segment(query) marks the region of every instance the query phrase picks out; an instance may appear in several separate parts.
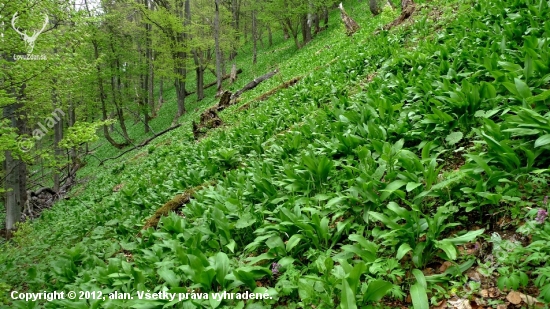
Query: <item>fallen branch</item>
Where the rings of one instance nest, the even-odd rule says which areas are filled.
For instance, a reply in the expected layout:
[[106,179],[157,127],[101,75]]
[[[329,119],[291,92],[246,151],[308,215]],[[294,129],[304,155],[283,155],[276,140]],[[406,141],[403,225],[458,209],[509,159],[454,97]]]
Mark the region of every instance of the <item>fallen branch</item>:
[[[171,200],[166,203],[155,212],[146,222],[142,229],[142,230],[146,230],[150,228],[156,228],[161,218],[175,211],[190,202],[192,196],[198,191],[208,186],[216,184],[212,181],[187,190],[184,193],[177,195]],[[139,238],[141,236],[141,232],[138,235]]]
[[[387,31],[395,27],[400,25],[406,20],[410,18],[413,14],[415,12],[416,6],[413,0],[403,0],[402,3],[402,11],[399,17],[398,17],[393,21],[382,28],[383,30]],[[375,35],[379,33],[381,31],[379,30],[375,31]]]
[[275,70],[257,78],[245,85],[244,87],[233,94],[228,91],[224,91],[221,95],[219,102],[202,113],[198,125],[194,120],[192,124],[192,130],[195,140],[197,140],[206,134],[211,129],[221,126],[224,123],[218,115],[218,112],[223,110],[236,102],[239,97],[245,92],[254,88],[264,81],[272,77],[278,73],[278,69]]
[[181,126],[181,124],[177,124],[177,125],[172,126],[158,133],[147,139],[141,143],[125,151],[114,157],[103,159],[99,164],[99,166],[102,166],[106,161],[111,160],[117,159],[129,152],[143,147],[147,145],[153,140],[160,136],[177,128]]
[[240,111],[245,110],[249,108],[251,103],[258,101],[263,101],[267,99],[276,93],[280,90],[288,88],[294,85],[300,81],[303,77],[304,76],[300,76],[292,79],[280,85],[261,95],[253,99],[242,105],[237,109]]
[[279,72],[277,68],[276,70],[275,70],[257,78],[250,82],[241,89],[236,92],[231,97],[231,101],[233,101],[242,95],[242,93],[247,92],[245,91],[251,90],[258,86],[259,84],[268,79],[272,77]]

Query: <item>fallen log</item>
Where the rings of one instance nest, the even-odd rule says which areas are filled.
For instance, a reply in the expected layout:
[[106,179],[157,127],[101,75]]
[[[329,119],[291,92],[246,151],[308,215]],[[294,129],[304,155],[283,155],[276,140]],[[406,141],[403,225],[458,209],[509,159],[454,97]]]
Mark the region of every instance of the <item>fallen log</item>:
[[241,89],[234,93],[231,97],[231,101],[233,101],[242,95],[242,93],[247,92],[245,91],[251,90],[258,86],[259,84],[268,79],[272,77],[280,71],[276,68],[275,70],[257,78],[247,84]]
[[[151,228],[156,228],[160,220],[164,216],[166,216],[170,213],[175,211],[190,202],[191,199],[195,192],[200,190],[208,186],[216,184],[214,181],[211,181],[187,190],[184,193],[177,195],[171,200],[166,203],[161,207],[146,221],[144,227],[143,225],[142,231]],[[138,236],[139,238],[141,235],[141,230]]]
[[224,123],[218,115],[218,112],[223,110],[231,105],[235,104],[236,100],[245,92],[254,88],[264,81],[272,77],[278,73],[278,69],[275,70],[257,78],[245,85],[244,87],[233,94],[227,90],[221,93],[219,102],[205,111],[201,114],[199,124],[193,121],[192,126],[192,130],[195,140],[197,140],[206,134],[209,129],[215,128],[220,126]]
[[253,99],[242,105],[237,109],[240,111],[245,110],[249,108],[251,103],[258,101],[263,101],[267,99],[276,93],[280,90],[288,88],[294,85],[300,81],[303,77],[304,76],[300,76],[292,79],[280,85],[261,95]]
[[158,133],[147,139],[141,143],[125,151],[114,157],[108,158],[105,159],[100,162],[98,166],[102,166],[106,161],[111,160],[117,159],[129,152],[143,147],[147,145],[156,138],[181,126],[181,124],[176,124]]
[[[413,0],[403,0],[402,3],[402,11],[399,17],[398,17],[393,21],[382,28],[383,30],[387,31],[395,27],[400,25],[406,20],[410,18],[413,14],[415,12],[416,6]],[[381,30],[377,30],[374,34],[378,34]]]

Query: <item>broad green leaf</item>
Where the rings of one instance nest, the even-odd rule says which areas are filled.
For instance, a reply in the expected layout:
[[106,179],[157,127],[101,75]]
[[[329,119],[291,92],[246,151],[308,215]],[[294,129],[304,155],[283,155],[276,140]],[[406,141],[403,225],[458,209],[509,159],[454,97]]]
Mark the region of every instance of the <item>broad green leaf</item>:
[[417,283],[413,285],[412,285],[410,289],[411,299],[412,299],[413,307],[415,309],[429,309],[429,304],[426,290],[421,284]]
[[405,243],[403,243],[398,249],[396,258],[399,260],[401,260],[405,254],[412,250],[411,246],[409,244]]
[[348,275],[348,276],[347,280],[351,288],[351,289],[354,293],[356,292],[360,282],[360,277],[365,271],[366,267],[365,263],[361,262],[355,265],[352,270]]
[[484,233],[484,229],[480,229],[475,231],[470,231],[463,235],[458,237],[446,239],[443,241],[447,241],[455,245],[459,245],[467,243],[473,241],[478,236]]
[[230,268],[230,261],[228,257],[225,253],[221,252],[218,252],[214,257],[216,273],[216,279],[219,284],[223,286],[224,286],[225,281],[225,277],[228,273]]
[[426,279],[424,275],[421,270],[417,269],[413,269],[412,272],[412,273],[417,281],[417,283],[421,285],[424,289],[427,289],[427,284]]
[[388,217],[380,213],[369,211],[368,213],[370,217],[373,217],[374,219],[383,223],[388,227],[392,229],[398,229],[402,227],[398,224],[389,219]]
[[342,309],[357,309],[357,307],[355,297],[355,293],[351,288],[350,284],[348,283],[347,279],[344,278],[342,281],[341,305]]
[[414,182],[408,182],[406,186],[406,191],[409,192],[413,190],[419,186],[423,184],[415,182]]
[[246,214],[241,215],[238,221],[236,223],[234,228],[241,229],[248,227],[252,225],[256,222],[256,220],[253,216],[253,215],[249,213],[244,213]]
[[179,285],[180,279],[176,276],[175,272],[165,267],[158,269],[158,273],[160,277],[170,285],[170,287],[178,287]]
[[364,300],[367,302],[373,301],[374,302],[378,301],[384,297],[392,287],[393,285],[390,283],[386,281],[382,280],[374,280],[369,283],[366,291],[365,294]]
[[455,246],[451,243],[447,241],[442,241],[437,243],[436,242],[436,247],[437,247],[444,251],[448,258],[452,260],[455,260],[457,257],[457,252]]
[[515,78],[514,81],[516,89],[521,98],[526,99],[533,96],[532,95],[531,90],[530,90],[528,85],[524,82],[521,80],[517,78]]
[[364,249],[372,253],[376,254],[378,249],[378,246],[372,242],[371,242],[366,239],[361,235],[356,234],[352,234],[348,236],[349,239],[358,243]]
[[550,134],[546,134],[541,136],[535,141],[535,143],[534,147],[536,148],[544,146],[548,144],[550,144]]
[[550,90],[545,90],[545,91],[535,96],[533,96],[527,99],[527,103],[532,103],[540,101],[543,101],[549,98],[550,96]]
[[297,246],[302,238],[302,235],[298,234],[293,234],[287,242],[286,245],[286,251],[289,252],[296,246]]
[[236,247],[236,243],[233,239],[225,246],[233,253],[234,253],[235,245]]
[[400,180],[396,180],[391,183],[387,185],[385,189],[381,190],[383,192],[380,197],[381,201],[383,201],[389,197],[390,195],[401,187],[407,184],[405,183],[407,182]]
[[217,309],[215,308],[219,307],[223,300],[223,298],[215,298],[213,294],[214,293],[211,293],[209,298],[208,299],[210,305],[213,309]]
[[445,139],[449,145],[453,145],[459,142],[463,137],[463,133],[461,132],[453,132],[449,134]]

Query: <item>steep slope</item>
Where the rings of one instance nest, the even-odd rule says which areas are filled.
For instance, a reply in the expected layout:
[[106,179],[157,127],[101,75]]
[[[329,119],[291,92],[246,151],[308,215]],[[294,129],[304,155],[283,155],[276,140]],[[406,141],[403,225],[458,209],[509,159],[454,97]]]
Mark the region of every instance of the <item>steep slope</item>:
[[[157,308],[163,307],[274,308],[350,308],[377,304],[383,296],[386,305],[404,306],[409,293],[414,307],[428,308],[428,295],[434,304],[455,294],[466,298],[495,280],[492,270],[499,269],[498,288],[541,292],[541,299],[549,301],[547,278],[530,272],[535,267],[548,270],[545,248],[507,240],[516,250],[498,251],[503,240],[483,241],[479,236],[502,231],[502,220],[521,220],[528,215],[523,230],[536,240],[547,241],[550,225],[536,207],[547,193],[549,115],[548,111],[550,56],[548,17],[550,4],[545,2],[483,0],[475,4],[438,0],[419,6],[412,20],[391,31],[372,34],[378,26],[393,19],[386,15],[372,22],[362,21],[362,30],[351,38],[324,36],[331,44],[318,49],[329,64],[317,71],[308,61],[308,50],[300,51],[285,64],[292,74],[262,85],[249,99],[292,77],[309,72],[299,83],[246,110],[228,109],[221,115],[228,126],[212,131],[197,144],[188,132],[177,131],[158,142],[164,147],[153,147],[120,165],[111,165],[111,176],[95,179],[85,191],[44,214],[40,221],[24,230],[0,256],[2,278],[14,289],[81,291],[101,291],[105,299],[49,302],[45,307]],[[137,236],[145,218],[179,193],[213,181],[217,184],[196,190],[185,207],[161,219],[158,229],[149,228]],[[209,299],[161,300],[140,299],[138,291],[185,293],[207,293]],[[267,300],[213,299],[211,292],[267,292]],[[484,280],[474,280],[464,272],[476,263],[483,269]],[[131,292],[132,300],[109,299],[109,292]],[[543,253],[525,263],[519,262],[530,250]],[[111,192],[115,184],[121,184],[119,193]]]

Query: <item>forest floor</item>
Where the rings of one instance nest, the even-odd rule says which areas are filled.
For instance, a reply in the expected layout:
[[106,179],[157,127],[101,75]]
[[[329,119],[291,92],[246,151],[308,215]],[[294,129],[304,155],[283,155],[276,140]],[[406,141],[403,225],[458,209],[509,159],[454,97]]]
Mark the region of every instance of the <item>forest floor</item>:
[[[154,140],[151,144],[99,166],[100,161],[117,155],[117,150],[100,140],[77,177],[86,180],[35,221],[22,224],[11,241],[0,241],[0,307],[11,308],[393,308],[544,308],[550,300],[550,223],[547,219],[550,137],[549,89],[550,73],[550,29],[546,20],[550,13],[550,4],[543,1],[467,1],[437,0],[418,3],[412,16],[389,31],[381,30],[400,15],[387,10],[375,18],[369,14],[367,2],[345,1],[346,11],[362,28],[350,38],[346,35],[337,10],[331,13],[330,26],[299,51],[291,41],[276,36],[273,46],[261,46],[257,65],[251,65],[251,44],[244,45],[235,62],[243,71],[235,84],[225,86],[233,93],[255,78],[278,68],[279,73],[241,96],[240,101],[219,113],[223,126],[210,130],[197,142],[192,133],[192,122],[218,102],[211,87],[202,101],[188,98],[187,113],[180,120],[182,126]],[[28,292],[57,291],[99,291],[105,298],[27,302],[11,300],[10,291]],[[166,89],[164,106],[151,124],[155,133],[169,127],[176,109],[174,89]],[[208,299],[190,299],[183,301],[140,299],[138,292],[206,293]],[[269,300],[212,299],[213,294],[221,291],[267,293]],[[137,142],[147,139],[141,124],[128,122],[130,134]],[[128,292],[135,298],[123,300],[110,297],[113,292]]]

